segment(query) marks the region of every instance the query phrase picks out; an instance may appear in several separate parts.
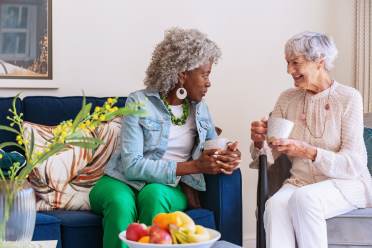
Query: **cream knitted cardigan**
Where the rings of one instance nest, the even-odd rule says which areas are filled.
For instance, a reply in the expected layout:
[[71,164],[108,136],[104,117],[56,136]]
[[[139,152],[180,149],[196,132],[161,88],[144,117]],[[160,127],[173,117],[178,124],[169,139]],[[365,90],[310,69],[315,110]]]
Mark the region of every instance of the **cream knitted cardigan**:
[[[372,205],[372,179],[367,167],[367,158],[366,149],[363,138],[363,111],[362,98],[359,92],[353,88],[334,82],[331,87],[315,95],[305,94],[304,90],[294,88],[287,90],[280,95],[272,113],[273,117],[283,117],[296,123],[290,136],[291,139],[301,140],[317,147],[317,155],[314,162],[308,159],[289,157],[292,162],[291,177],[285,182],[300,186],[302,186],[330,179],[350,203],[360,208]],[[273,164],[274,159],[278,157],[265,142],[264,147],[260,150],[251,145],[251,152],[253,161],[249,167],[258,169],[258,157],[261,151],[267,154],[269,164]],[[308,126],[313,135],[307,129],[303,120],[303,113],[305,114]],[[324,135],[320,138],[313,138],[321,135],[325,126]],[[330,107],[328,111],[324,106],[328,103]]]

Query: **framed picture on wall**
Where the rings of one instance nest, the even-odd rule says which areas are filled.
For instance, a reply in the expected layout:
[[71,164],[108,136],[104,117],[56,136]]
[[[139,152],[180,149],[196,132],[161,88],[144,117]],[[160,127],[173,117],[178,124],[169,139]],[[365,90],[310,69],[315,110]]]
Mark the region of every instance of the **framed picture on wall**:
[[52,0],[0,0],[0,79],[52,79],[52,15]]

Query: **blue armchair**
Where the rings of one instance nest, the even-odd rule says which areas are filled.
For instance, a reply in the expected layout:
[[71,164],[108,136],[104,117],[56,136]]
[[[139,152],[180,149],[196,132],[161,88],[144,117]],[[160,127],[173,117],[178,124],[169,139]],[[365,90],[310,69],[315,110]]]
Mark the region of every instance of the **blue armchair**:
[[[229,176],[223,175],[212,176],[208,175],[206,177],[207,191],[201,194],[201,202],[203,208],[190,210],[186,211],[194,220],[197,223],[210,228],[214,228],[220,231],[222,235],[221,239],[234,243],[238,245],[242,245],[242,196],[241,173],[239,169]],[[33,240],[58,240],[58,248],[97,248],[102,247],[102,220],[101,216],[96,215],[89,211],[72,211],[57,210],[53,211],[46,211],[37,213],[36,223]],[[18,99],[17,104],[17,108],[24,113],[24,120],[31,122],[46,125],[55,125],[64,120],[73,118],[77,114],[81,107],[82,97],[74,97],[30,96],[23,99]],[[6,113],[11,105],[12,98],[0,98],[0,113]],[[93,106],[102,105],[107,98],[90,97],[86,97],[87,102],[91,102]],[[8,141],[15,139],[14,135],[0,130],[0,142]],[[0,124],[7,124],[6,115],[0,115]],[[119,100],[118,106],[124,106],[126,98],[122,96]]]

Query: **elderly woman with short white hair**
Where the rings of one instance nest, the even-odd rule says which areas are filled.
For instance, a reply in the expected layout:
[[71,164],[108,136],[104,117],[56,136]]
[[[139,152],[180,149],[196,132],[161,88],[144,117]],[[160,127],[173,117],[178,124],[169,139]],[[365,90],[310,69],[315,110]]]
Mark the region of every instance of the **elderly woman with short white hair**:
[[281,188],[267,201],[264,216],[267,248],[295,248],[297,242],[298,248],[328,248],[327,237],[326,219],[342,214],[357,208],[363,208],[372,204],[371,190],[371,177],[367,168],[367,159],[366,150],[363,140],[363,111],[362,98],[358,91],[335,81],[330,74],[337,51],[334,42],[324,34],[312,32],[303,32],[289,39],[285,46],[285,58],[287,62],[287,73],[291,75],[294,81],[294,87],[283,92],[278,99],[271,116],[284,118],[294,122],[294,127],[288,139],[277,139],[268,144],[266,140],[267,130],[267,121],[254,121],[251,125],[251,138],[253,142],[251,152],[253,160],[251,167],[257,168],[258,157],[261,152],[267,152],[270,164],[281,154],[286,154],[290,159],[292,163],[290,178],[286,180]]
[[236,142],[229,144],[226,150],[203,150],[204,142],[217,137],[214,125],[206,104],[203,99],[211,85],[210,76],[213,64],[217,63],[221,53],[217,45],[204,34],[194,29],[173,28],[167,31],[163,40],[156,47],[146,74],[145,82],[146,88],[129,94],[127,102],[142,102],[147,112],[147,116],[128,116],[123,119],[120,150],[114,154],[107,166],[105,174],[97,183],[90,193],[90,201],[92,209],[95,213],[103,215],[103,225],[104,231],[103,244],[104,248],[112,248],[127,247],[118,238],[119,232],[125,230],[130,223],[137,221],[150,225],[157,214],[184,210],[188,207],[200,207],[196,192],[206,190],[203,174],[217,174],[221,173],[230,174],[236,169],[240,161],[240,154]]

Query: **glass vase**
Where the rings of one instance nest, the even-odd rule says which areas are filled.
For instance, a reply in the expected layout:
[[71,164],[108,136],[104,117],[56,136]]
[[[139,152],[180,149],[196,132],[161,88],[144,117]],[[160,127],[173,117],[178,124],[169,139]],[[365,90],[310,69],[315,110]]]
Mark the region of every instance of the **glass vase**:
[[0,181],[0,248],[7,247],[28,247],[32,238],[35,225],[36,215],[36,204],[35,195],[33,190],[28,183],[29,182],[22,180],[24,181]]

